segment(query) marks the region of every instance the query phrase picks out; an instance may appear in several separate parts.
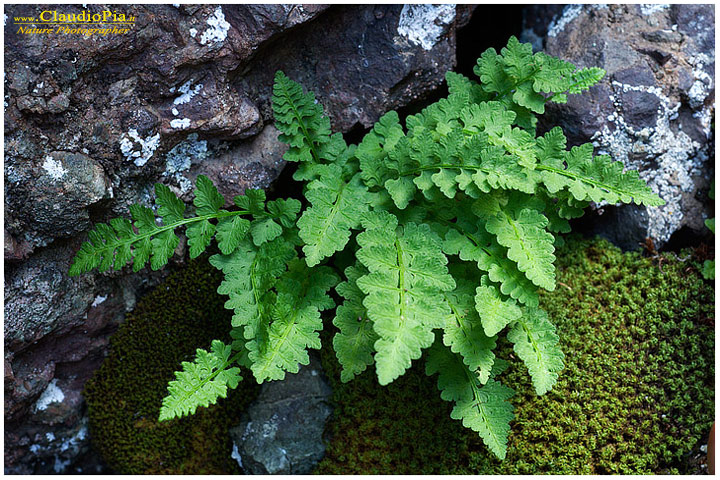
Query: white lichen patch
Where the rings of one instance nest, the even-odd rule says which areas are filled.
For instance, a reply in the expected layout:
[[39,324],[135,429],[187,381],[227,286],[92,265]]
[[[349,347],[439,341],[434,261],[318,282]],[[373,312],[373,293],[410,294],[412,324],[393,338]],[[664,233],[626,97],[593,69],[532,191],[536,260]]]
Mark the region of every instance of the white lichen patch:
[[179,112],[176,107],[175,109],[174,106],[171,111],[174,116],[176,116],[180,113]]
[[200,39],[200,43],[204,45],[211,42],[216,43],[224,41],[226,38],[231,25],[226,21],[221,7],[219,5],[210,17],[209,16],[206,22],[209,27],[203,33]]
[[701,53],[688,59],[693,67],[692,73],[695,80],[688,92],[690,106],[694,109],[701,108],[712,90],[713,90],[714,84],[712,76],[705,71],[705,66],[713,63],[705,53]]
[[120,147],[121,151],[127,160],[133,160],[136,166],[140,167],[145,165],[152,156],[159,145],[160,137],[159,133],[145,138],[141,138],[136,129],[130,129],[127,134],[124,134],[120,141]]
[[197,34],[198,30],[194,28],[190,28],[189,31],[190,36],[194,38]]
[[[655,240],[658,246],[662,246],[680,226],[683,219],[682,200],[683,195],[694,191],[695,185],[693,177],[703,175],[703,165],[708,158],[700,143],[691,139],[681,128],[677,129],[671,127],[671,122],[677,119],[680,106],[665,95],[660,88],[653,86],[635,86],[613,81],[612,86],[616,92],[641,91],[657,96],[660,104],[655,126],[638,129],[627,123],[623,115],[623,107],[620,95],[610,95],[616,111],[607,118],[617,126],[613,131],[606,124],[592,139],[598,154],[607,154],[616,160],[622,161],[628,169],[640,170],[640,175],[648,184],[653,191],[666,201],[666,205],[659,207],[647,207],[648,227],[647,235]],[[653,169],[646,168],[647,162],[652,162]]]
[[241,468],[243,468],[242,459],[238,449],[237,444],[233,443],[233,449],[231,454],[231,458],[236,460],[238,464]]
[[65,396],[61,389],[57,385],[57,380],[53,379],[48,385],[34,405],[34,411],[44,411],[53,403],[60,403],[64,400]]
[[178,92],[182,94],[174,99],[174,105],[180,105],[185,104],[191,101],[203,88],[203,84],[199,84],[194,87],[192,87],[193,80],[190,80],[178,88]]
[[406,38],[413,44],[422,46],[423,50],[431,50],[438,41],[441,36],[446,32],[449,25],[454,21],[456,13],[454,4],[444,5],[418,4],[420,5],[404,5],[401,12],[397,30],[400,35]]
[[47,432],[46,435],[46,439],[50,442],[51,442],[55,440],[55,435],[51,432]]
[[46,171],[48,175],[56,181],[62,179],[67,172],[60,161],[49,155],[45,158],[42,168]]
[[88,431],[87,425],[82,425],[80,429],[72,436],[66,439],[61,443],[60,448],[60,452],[67,452],[70,448],[77,447],[80,443],[80,442],[86,438]]
[[191,122],[189,118],[184,118],[182,119],[174,119],[170,121],[170,126],[175,129],[185,129],[189,127]]
[[580,15],[582,11],[582,5],[567,5],[563,10],[559,17],[553,19],[548,27],[548,37],[555,37],[564,30],[567,25]]
[[596,11],[609,8],[607,4],[599,4],[585,5],[572,4],[565,6],[562,12],[554,17],[548,26],[547,37],[555,37],[563,31],[567,25],[577,18],[583,10],[583,8]]
[[64,472],[66,468],[70,465],[71,461],[68,459],[62,460],[58,457],[55,457],[55,460],[53,468],[55,472],[56,473],[60,473]]
[[104,302],[107,298],[107,296],[103,296],[99,295],[95,297],[95,298],[91,305],[91,307],[96,307]]
[[671,6],[668,4],[639,4],[640,10],[643,15],[648,16],[667,9]]
[[207,141],[203,140],[198,140],[198,135],[194,133],[189,135],[185,141],[181,142],[175,146],[169,151],[166,157],[166,167],[163,175],[168,178],[174,179],[183,194],[186,193],[192,189],[192,182],[182,174],[189,170],[193,162],[201,162],[209,156]]

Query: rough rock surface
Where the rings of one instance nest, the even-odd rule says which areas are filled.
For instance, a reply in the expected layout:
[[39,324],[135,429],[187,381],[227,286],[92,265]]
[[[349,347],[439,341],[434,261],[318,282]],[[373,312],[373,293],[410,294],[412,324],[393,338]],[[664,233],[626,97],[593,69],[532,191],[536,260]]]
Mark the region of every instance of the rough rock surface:
[[593,141],[597,153],[605,153],[635,169],[668,204],[662,207],[612,206],[600,207],[593,221],[595,232],[606,236],[623,248],[632,249],[650,236],[659,248],[684,226],[695,235],[707,235],[703,221],[710,213],[707,192],[714,173],[711,123],[714,113],[714,10],[712,5],[568,5],[529,7],[525,13],[524,41],[533,41],[535,47],[581,66],[600,66],[608,72],[601,83],[585,94],[571,97],[568,103],[548,109],[547,124],[560,124],[565,130],[571,144]]
[[265,383],[258,397],[250,407],[239,425],[229,431],[233,442],[233,456],[247,474],[309,474],[324,455],[325,445],[322,438],[325,424],[332,411],[329,401],[332,392],[323,377],[322,368],[318,359],[312,357],[309,365],[301,367],[297,374],[287,374],[285,380]]
[[[228,198],[250,187],[267,187],[282,169],[282,147],[271,124],[270,98],[273,73],[279,68],[314,91],[328,110],[334,129],[344,131],[371,125],[383,112],[422,98],[443,82],[443,74],[455,64],[455,30],[468,20],[473,7],[431,6],[226,5],[127,5],[111,9],[136,21],[127,34],[21,34],[14,17],[37,17],[46,7],[14,4],[5,10],[5,225],[5,469],[6,473],[69,472],[75,457],[87,448],[88,434],[84,429],[82,385],[106,354],[108,338],[133,302],[133,298],[160,277],[145,270],[136,275],[120,273],[67,278],[68,264],[91,224],[126,214],[129,203],[151,203],[153,183],[161,180],[187,199],[197,174],[208,174]],[[48,389],[56,393],[45,411],[34,407]],[[59,7],[59,14],[81,13],[81,4]],[[93,14],[104,8],[94,4],[86,9]]]

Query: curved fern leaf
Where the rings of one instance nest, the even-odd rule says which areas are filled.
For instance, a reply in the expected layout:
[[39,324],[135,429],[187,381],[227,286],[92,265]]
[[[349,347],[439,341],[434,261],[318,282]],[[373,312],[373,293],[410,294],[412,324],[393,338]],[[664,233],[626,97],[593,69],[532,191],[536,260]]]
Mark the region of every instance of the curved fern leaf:
[[[162,224],[160,226],[152,209],[136,204],[129,207],[133,222],[120,218],[113,219],[107,224],[99,224],[89,232],[89,240],[83,243],[74,260],[70,270],[72,276],[87,272],[95,268],[102,272],[112,268],[116,270],[122,269],[128,262],[132,262],[134,272],[140,271],[149,261],[152,269],[157,270],[166,264],[180,242],[175,232],[180,227],[186,226],[191,258],[197,257],[206,249],[216,231],[216,226],[209,221],[216,218],[223,228],[218,237],[223,253],[230,253],[244,235],[243,227],[246,221],[237,216],[250,213],[246,210],[233,212],[219,209],[225,201],[207,177],[200,175],[197,180],[195,194],[196,217],[184,218],[185,204],[166,186],[159,184],[155,185],[157,211]],[[299,212],[299,201],[296,206]]]
[[304,212],[298,221],[299,235],[305,244],[303,248],[308,266],[316,265],[325,258],[344,248],[350,237],[350,230],[356,228],[360,225],[360,218],[368,209],[369,198],[366,187],[362,183],[358,174],[354,175],[348,182],[343,181],[341,167],[332,165],[327,167],[318,179],[309,183],[306,193],[306,197],[311,204]]
[[370,132],[366,135],[356,149],[356,155],[359,160],[362,178],[367,186],[371,188],[384,185],[389,173],[386,164],[387,154],[394,149],[396,143],[405,135],[402,127],[399,122],[398,112],[390,111],[381,117]]
[[239,368],[233,365],[238,360],[240,353],[231,357],[232,347],[218,340],[213,340],[210,352],[198,348],[194,362],[182,362],[183,370],[175,372],[176,380],[170,381],[168,387],[168,395],[163,400],[159,415],[159,420],[164,421],[190,414],[194,414],[198,406],[206,407],[217,402],[217,398],[226,398],[228,388],[234,389],[242,379]]
[[361,265],[349,266],[345,271],[347,281],[340,283],[336,288],[337,293],[344,298],[343,304],[337,307],[333,324],[340,330],[333,338],[333,347],[339,362],[342,367],[341,376],[341,382],[347,382],[366,370],[373,362],[374,343],[378,340],[378,336],[373,329],[373,325],[362,302],[365,296],[357,285],[357,280],[369,272]]
[[473,297],[473,285],[470,281],[462,279],[459,275],[454,275],[457,285],[454,291],[445,293],[445,298],[450,308],[451,313],[444,328],[443,343],[451,349],[453,353],[460,354],[467,367],[478,376],[481,384],[485,384],[490,377],[495,358],[493,351],[496,345],[496,336],[487,336],[483,331],[483,326],[475,308]]
[[508,340],[514,343],[514,351],[525,363],[532,378],[532,381],[538,395],[542,395],[552,389],[558,378],[558,372],[564,368],[563,360],[564,356],[558,344],[559,338],[555,332],[555,328],[549,321],[545,312],[538,308],[525,308],[522,316],[516,321],[515,325],[507,335]]
[[[313,92],[304,93],[302,87],[297,83],[289,79],[282,71],[277,71],[275,78],[272,100],[276,127],[281,133],[279,137],[280,141],[288,144],[289,148],[283,157],[286,161],[316,164],[320,162],[319,148],[329,142],[331,133],[329,119],[323,115],[323,108],[316,100]],[[305,178],[295,178],[300,180]]]
[[268,380],[282,380],[285,376],[285,372],[297,373],[300,365],[307,365],[309,361],[307,348],[320,349],[320,340],[318,331],[322,329],[322,321],[320,317],[320,311],[332,308],[336,305],[327,294],[328,290],[337,284],[338,278],[329,267],[308,268],[299,258],[290,262],[289,269],[279,280],[276,286],[277,294],[276,301],[270,312],[271,323],[268,332],[266,342],[256,338],[247,343],[252,371],[258,383]]
[[527,305],[538,306],[539,299],[536,286],[518,269],[517,264],[507,258],[507,249],[499,245],[496,240],[481,227],[476,219],[475,225],[469,222],[458,221],[446,234],[442,249],[446,254],[458,255],[461,260],[476,262],[479,269],[488,273],[490,280],[500,285],[501,292]]
[[[605,74],[604,70],[595,67],[578,69],[575,65],[547,55],[542,52],[533,54],[531,44],[521,43],[513,35],[499,55],[493,48],[486,51],[478,60],[474,71],[480,78],[484,91],[495,94],[493,99],[501,101],[511,107],[513,103],[532,112],[541,114],[545,111],[544,106],[547,101],[562,103],[567,102],[567,94],[579,94],[600,81]],[[527,125],[534,129],[534,121]]]
[[438,373],[438,387],[441,391],[441,398],[456,403],[450,415],[452,419],[462,420],[463,425],[477,432],[487,447],[501,460],[505,458],[507,450],[507,442],[510,429],[510,421],[514,418],[513,407],[507,400],[515,393],[492,378],[482,387],[478,378],[469,370],[460,357],[436,342],[429,351],[426,366],[427,375]]
[[409,223],[402,228],[397,228],[397,218],[386,212],[373,212],[364,216],[362,224],[367,229],[358,235],[357,240],[360,247],[356,256],[370,272],[357,280],[357,285],[367,296],[363,302],[374,329],[380,338],[375,342],[375,363],[380,384],[386,385],[404,373],[414,359],[418,359],[423,349],[429,347],[433,340],[432,328],[443,327],[442,322],[449,312],[441,292],[453,290],[456,284],[447,271],[447,260],[441,250],[439,239],[428,226]]
[[542,181],[549,192],[553,194],[567,188],[575,199],[582,201],[606,202],[612,204],[620,202],[629,203],[633,201],[638,205],[659,206],[666,203],[654,193],[639,176],[636,170],[625,171],[622,162],[613,162],[610,157],[603,155],[592,157],[593,145],[588,143],[562,152],[562,158],[555,155],[543,155],[536,169],[540,172]]
[[496,287],[491,284],[487,281],[487,277],[483,277],[481,285],[476,288],[474,300],[476,310],[481,319],[483,328],[486,336],[491,337],[495,336],[506,326],[521,317],[521,310],[512,299],[503,299]]
[[294,246],[283,237],[279,237],[258,247],[248,239],[243,240],[235,251],[229,255],[214,255],[209,258],[210,263],[224,273],[224,279],[218,288],[218,293],[229,295],[224,307],[234,311],[232,322],[233,327],[244,327],[245,338],[250,340],[263,333],[266,326],[267,294],[277,281],[278,277],[286,270],[286,264],[297,255]]
[[496,235],[498,243],[508,248],[507,257],[517,263],[519,269],[536,285],[551,291],[555,289],[554,253],[554,237],[546,229],[548,222],[547,218],[537,211],[531,208],[523,208],[519,210],[503,209],[494,216],[488,219],[486,226],[487,231]]

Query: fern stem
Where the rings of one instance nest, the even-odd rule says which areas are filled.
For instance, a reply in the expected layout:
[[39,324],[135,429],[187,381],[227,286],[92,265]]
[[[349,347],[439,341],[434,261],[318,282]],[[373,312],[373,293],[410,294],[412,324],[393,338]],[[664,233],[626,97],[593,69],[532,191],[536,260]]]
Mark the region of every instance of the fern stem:
[[451,301],[448,295],[444,292],[444,296],[447,302],[450,307],[454,317],[456,323],[460,328],[466,338],[470,339],[470,336],[467,330],[467,325],[460,319],[464,318],[458,310],[456,305]]
[[404,326],[405,318],[405,292],[406,292],[404,280],[404,269],[403,252],[398,238],[395,243],[398,261],[399,298],[400,302],[400,318]]
[[[486,425],[491,424],[486,414],[484,407],[481,406],[482,402],[480,398],[480,393],[476,383],[477,379],[471,371],[466,367],[459,354],[453,354],[456,356],[456,360],[461,364],[469,381],[475,402],[474,403],[483,420]],[[488,429],[490,435],[493,437],[495,444],[503,444],[497,437],[492,429]]]
[[[168,225],[158,226],[157,230],[155,230],[133,237],[131,242],[127,242],[131,245],[139,241],[149,237],[155,236],[166,231],[170,230],[174,231],[178,227],[199,221],[223,218],[232,216],[249,214],[252,212],[246,211],[236,211],[232,212],[228,211],[222,211],[214,213],[185,219]],[[125,243],[121,242],[118,245]]]
[[489,168],[475,165],[441,164],[436,165],[419,167],[414,169],[399,173],[399,177],[413,175],[419,173],[423,171],[432,171],[446,168],[449,169],[465,169],[469,170],[482,171],[488,173],[499,173]]

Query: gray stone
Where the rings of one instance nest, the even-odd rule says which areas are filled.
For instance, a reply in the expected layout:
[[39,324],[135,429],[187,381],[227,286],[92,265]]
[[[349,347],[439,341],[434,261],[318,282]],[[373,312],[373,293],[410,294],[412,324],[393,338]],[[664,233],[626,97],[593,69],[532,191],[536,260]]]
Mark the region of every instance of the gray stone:
[[[664,246],[674,233],[686,226],[692,234],[703,235],[706,231],[702,220],[712,215],[710,204],[701,193],[706,192],[714,174],[712,164],[712,120],[714,113],[714,13],[712,5],[567,5],[559,12],[552,6],[532,6],[526,12],[524,39],[533,40],[547,52],[583,67],[598,66],[608,71],[606,77],[587,93],[570,97],[567,104],[550,106],[541,124],[542,129],[557,124],[565,129],[570,145],[592,142],[598,154],[608,154],[631,169],[639,170],[641,176],[667,204],[661,207],[618,207],[612,214],[596,215],[590,221],[598,231],[607,230],[619,245],[634,248],[647,237],[651,237],[658,248]],[[537,19],[552,19],[544,24]]]
[[302,366],[297,374],[287,374],[284,381],[274,381],[263,385],[260,395],[250,407],[239,425],[229,431],[234,444],[233,455],[245,472],[251,474],[309,474],[324,455],[325,445],[322,438],[326,422],[332,411],[329,402],[331,391],[324,379],[320,363],[316,358],[311,357],[310,365]]

